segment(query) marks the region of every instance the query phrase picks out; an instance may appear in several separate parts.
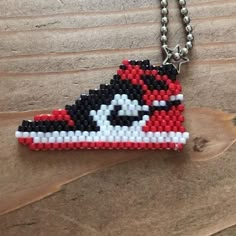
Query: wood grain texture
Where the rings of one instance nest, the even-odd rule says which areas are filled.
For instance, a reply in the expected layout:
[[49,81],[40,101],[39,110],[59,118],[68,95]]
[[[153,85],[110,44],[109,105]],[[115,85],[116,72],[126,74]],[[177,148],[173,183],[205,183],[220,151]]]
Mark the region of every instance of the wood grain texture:
[[[18,196],[40,198],[39,187],[44,185],[46,190],[49,186],[46,178],[57,179],[61,172],[79,176],[82,172],[87,173],[96,168],[92,160],[101,158],[100,166],[108,166],[131,159],[140,158],[87,176],[65,186],[56,194],[26,207],[0,217],[0,228],[1,236],[24,235],[91,235],[208,236],[215,234],[221,236],[236,235],[235,227],[225,229],[236,224],[236,188],[235,163],[236,150],[235,145],[219,158],[202,162],[194,162],[187,155],[163,154],[145,152],[145,159],[142,153],[130,154],[126,152],[115,153],[110,159],[110,152],[74,152],[70,156],[66,154],[51,154],[35,153],[31,160],[26,150],[16,145],[13,135],[14,125],[22,119],[22,111],[61,108],[67,103],[72,103],[79,94],[97,86],[103,82],[109,82],[123,58],[138,59],[151,59],[153,64],[160,64],[161,56],[159,39],[160,15],[158,0],[89,0],[39,0],[29,1],[6,0],[0,2],[0,112],[0,118],[5,125],[0,130],[1,147],[0,160],[0,199],[6,199],[10,193],[17,206]],[[187,0],[195,36],[195,46],[191,54],[192,61],[183,68],[181,76],[187,108],[204,107],[223,110],[232,113],[236,113],[236,0]],[[170,1],[170,19],[169,36],[171,45],[184,42],[184,36],[175,1]],[[221,136],[224,141],[228,141],[229,137],[216,135],[217,142],[210,143],[209,148],[215,149]],[[219,129],[213,117],[208,129]],[[23,195],[22,182],[29,189],[29,195]],[[204,133],[203,127],[193,126],[194,133],[200,132]],[[35,184],[41,176],[41,185]],[[203,117],[208,113],[204,113],[198,117]]]

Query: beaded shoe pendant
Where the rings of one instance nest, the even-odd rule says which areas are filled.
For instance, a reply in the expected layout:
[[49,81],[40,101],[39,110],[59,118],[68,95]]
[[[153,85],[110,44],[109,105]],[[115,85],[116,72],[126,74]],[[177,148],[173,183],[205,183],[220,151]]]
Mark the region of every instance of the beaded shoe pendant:
[[181,150],[189,137],[189,133],[185,131],[183,124],[184,118],[182,114],[184,107],[182,103],[183,99],[181,92],[181,86],[179,82],[176,78],[177,72],[175,68],[170,64],[159,66],[150,65],[149,60],[139,61],[132,61],[124,60],[117,73],[110,82],[110,84],[101,84],[99,89],[89,90],[89,94],[83,94],[77,99],[73,105],[66,105],[64,109],[53,110],[51,114],[44,114],[36,115],[33,121],[24,119],[15,134],[20,144],[28,145],[31,150],[44,150],[48,149],[52,150],[71,149],[164,149]]

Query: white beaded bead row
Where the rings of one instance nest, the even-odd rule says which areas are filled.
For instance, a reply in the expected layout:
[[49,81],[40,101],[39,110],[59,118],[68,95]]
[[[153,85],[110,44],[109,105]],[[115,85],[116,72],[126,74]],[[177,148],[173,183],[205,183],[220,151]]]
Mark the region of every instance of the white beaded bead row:
[[130,131],[126,132],[124,130],[120,130],[114,131],[108,130],[101,132],[75,131],[76,132],[70,131],[69,132],[61,131],[62,132],[55,131],[51,133],[50,132],[51,136],[49,136],[49,133],[35,132],[22,132],[16,131],[16,137],[19,138],[21,137],[26,138],[32,137],[35,143],[52,143],[75,142],[93,142],[93,141],[97,142],[101,141],[102,142],[143,142],[147,143],[151,142],[158,143],[166,142],[181,143],[185,144],[187,139],[190,137],[188,132],[181,133],[181,132],[146,132]]

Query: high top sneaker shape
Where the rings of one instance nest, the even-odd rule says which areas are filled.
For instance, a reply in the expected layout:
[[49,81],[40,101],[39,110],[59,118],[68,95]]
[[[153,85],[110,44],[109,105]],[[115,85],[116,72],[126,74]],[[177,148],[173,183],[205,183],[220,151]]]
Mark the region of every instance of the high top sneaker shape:
[[53,110],[51,114],[44,114],[36,115],[33,121],[24,119],[15,134],[19,143],[28,145],[31,150],[62,149],[166,149],[181,150],[189,137],[189,133],[185,131],[183,124],[184,118],[182,114],[184,107],[182,103],[183,99],[181,92],[181,86],[179,82],[176,78],[177,72],[175,68],[170,64],[159,66],[150,65],[149,60],[139,61],[129,60],[124,60],[109,84],[101,84],[99,89],[89,90],[89,94],[83,94],[77,99],[73,105],[66,105],[64,109],[59,109]]

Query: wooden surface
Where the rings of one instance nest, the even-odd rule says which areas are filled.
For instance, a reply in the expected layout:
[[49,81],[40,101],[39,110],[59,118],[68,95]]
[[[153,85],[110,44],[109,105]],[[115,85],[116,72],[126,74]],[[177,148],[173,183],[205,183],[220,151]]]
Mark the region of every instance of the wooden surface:
[[[37,182],[32,181],[41,174],[47,188],[47,177],[51,179],[51,171],[62,180],[68,167],[68,175],[93,172],[97,169],[125,161],[127,162],[93,173],[65,186],[55,194],[25,207],[0,216],[0,228],[1,236],[10,235],[92,235],[205,236],[217,234],[221,236],[236,235],[236,185],[236,146],[234,145],[218,158],[201,162],[191,159],[188,151],[181,154],[170,153],[136,152],[77,152],[43,154],[34,154],[10,141],[14,136],[14,122],[23,118],[22,111],[59,108],[74,101],[79,94],[97,86],[101,83],[109,81],[123,58],[138,59],[150,59],[154,65],[161,62],[159,24],[160,17],[158,0],[123,0],[119,1],[85,0],[6,0],[0,2],[0,104],[1,112],[0,117],[3,121],[0,131],[1,144],[0,163],[0,196],[1,202],[9,196],[16,196],[13,203],[18,204],[18,196],[25,198],[30,197],[23,194],[26,187],[36,200],[39,195]],[[187,0],[195,35],[195,46],[191,55],[191,63],[183,68],[181,76],[187,108],[198,107],[206,107],[232,113],[236,113],[236,0]],[[183,32],[175,2],[170,2],[170,32],[171,46],[184,41]],[[93,159],[101,157],[101,162],[93,163]],[[111,154],[115,162],[107,161]],[[68,163],[74,164],[72,173]],[[26,172],[19,171],[29,168]]]

